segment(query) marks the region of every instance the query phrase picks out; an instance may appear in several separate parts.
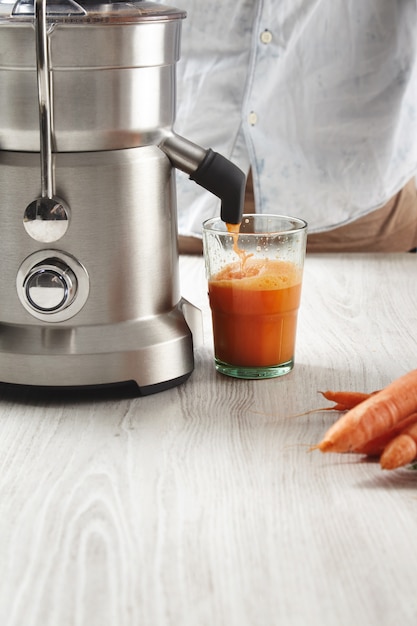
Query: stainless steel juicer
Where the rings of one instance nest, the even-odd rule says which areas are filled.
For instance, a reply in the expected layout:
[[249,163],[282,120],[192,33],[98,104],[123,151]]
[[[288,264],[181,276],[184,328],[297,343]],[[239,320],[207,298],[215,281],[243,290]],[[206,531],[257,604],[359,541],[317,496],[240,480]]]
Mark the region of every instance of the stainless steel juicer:
[[135,381],[143,395],[184,382],[194,368],[192,325],[199,312],[181,298],[179,287],[175,168],[183,169],[193,180],[221,198],[223,219],[234,224],[240,221],[246,180],[242,172],[221,155],[178,136],[173,129],[175,117],[175,65],[179,58],[181,23],[186,14],[178,9],[142,0],[105,2],[92,1],[0,0],[0,198],[2,271],[0,275],[0,382],[42,386],[83,386]]

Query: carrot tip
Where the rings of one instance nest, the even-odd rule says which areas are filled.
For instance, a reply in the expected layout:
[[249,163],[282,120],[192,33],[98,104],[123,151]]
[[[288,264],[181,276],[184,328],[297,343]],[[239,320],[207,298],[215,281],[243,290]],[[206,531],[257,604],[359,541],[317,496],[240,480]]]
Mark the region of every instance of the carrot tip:
[[381,469],[386,470],[392,470],[397,469],[402,466],[401,465],[386,463],[385,461],[384,463],[380,462],[380,465]]
[[322,452],[326,452],[331,450],[332,445],[331,441],[327,440],[324,440],[319,443],[309,448],[309,451],[319,450]]
[[296,418],[306,416],[311,414],[318,413],[326,411],[330,411],[335,410],[334,407],[323,407],[319,408],[313,409],[297,414],[294,414],[289,417],[293,418]]
[[333,442],[329,440],[324,440],[319,444],[319,448],[322,453],[329,452],[333,451]]

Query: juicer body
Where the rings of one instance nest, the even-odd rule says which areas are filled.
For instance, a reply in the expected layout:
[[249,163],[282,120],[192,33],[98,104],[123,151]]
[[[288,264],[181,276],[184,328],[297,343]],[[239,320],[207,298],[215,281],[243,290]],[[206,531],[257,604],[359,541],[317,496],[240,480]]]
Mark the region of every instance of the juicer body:
[[[193,370],[193,341],[189,326],[195,320],[194,331],[198,331],[198,313],[192,311],[192,305],[182,301],[179,290],[174,171],[167,157],[155,146],[91,153],[60,153],[55,155],[57,191],[70,205],[69,228],[58,241],[41,243],[29,236],[24,227],[22,210],[38,190],[39,167],[37,154],[0,152],[0,184],[3,215],[2,265],[0,292],[2,296],[0,334],[0,381],[26,384],[74,386],[136,381],[142,393],[164,388],[168,381],[181,382]],[[25,282],[32,268],[41,267],[49,261],[49,265],[60,262],[72,265],[79,291],[71,304],[54,312],[46,312],[24,305],[27,297]]]
[[[180,297],[175,168],[183,169],[191,178],[221,198],[226,221],[239,221],[244,197],[244,175],[226,159],[179,136],[173,130],[175,118],[175,65],[179,57],[181,23],[185,12],[143,1],[96,3],[92,0],[48,3],[44,0],[19,0],[7,14],[8,0],[0,0],[0,246],[3,266],[0,275],[0,382],[45,386],[83,386],[135,381],[143,395],[178,384],[190,376],[194,366],[193,345],[202,328],[198,310]],[[43,34],[39,24],[43,9]]]

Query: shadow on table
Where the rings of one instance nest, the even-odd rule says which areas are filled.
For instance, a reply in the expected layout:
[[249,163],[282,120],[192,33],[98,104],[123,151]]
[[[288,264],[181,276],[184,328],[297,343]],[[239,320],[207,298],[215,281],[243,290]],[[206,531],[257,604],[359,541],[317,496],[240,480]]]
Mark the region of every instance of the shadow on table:
[[412,488],[414,492],[417,484],[417,469],[414,469],[412,465],[394,470],[384,470],[380,469],[380,473],[373,477],[360,482],[357,486],[364,489],[370,489],[374,490],[381,489],[385,490],[390,489],[395,490],[408,489]]

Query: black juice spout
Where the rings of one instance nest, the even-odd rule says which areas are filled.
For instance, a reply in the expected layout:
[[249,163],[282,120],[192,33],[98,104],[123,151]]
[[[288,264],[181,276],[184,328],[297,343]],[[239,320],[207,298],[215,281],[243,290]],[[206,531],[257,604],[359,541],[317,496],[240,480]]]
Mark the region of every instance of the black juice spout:
[[206,149],[186,139],[175,133],[171,133],[161,142],[160,147],[169,158],[173,166],[187,173],[192,180],[221,199],[221,217],[224,222],[232,224],[241,224],[245,196],[246,176],[237,166],[220,154],[210,149]]
[[232,224],[240,224],[242,219],[245,195],[246,181],[246,176],[237,166],[220,154],[208,148],[203,159],[196,170],[190,176],[189,178],[221,199],[221,218],[224,222]]

